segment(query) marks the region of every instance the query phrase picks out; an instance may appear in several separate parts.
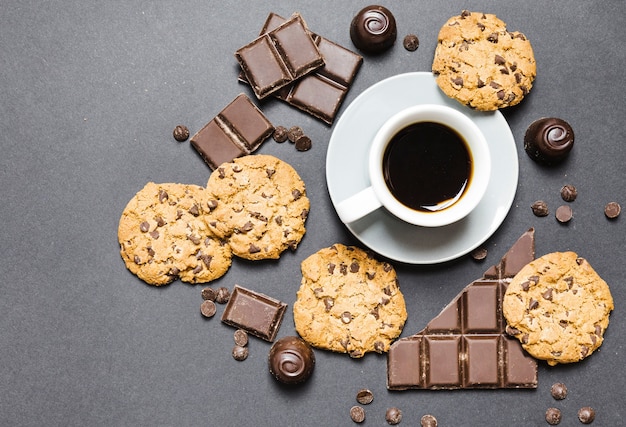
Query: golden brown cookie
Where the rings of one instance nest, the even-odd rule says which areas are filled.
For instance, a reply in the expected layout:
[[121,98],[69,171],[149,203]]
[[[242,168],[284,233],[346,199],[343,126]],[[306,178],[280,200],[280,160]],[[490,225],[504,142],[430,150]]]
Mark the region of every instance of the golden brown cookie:
[[503,302],[503,313],[508,324],[507,332],[519,339],[524,349],[535,358],[545,360],[550,364],[577,362],[592,354],[603,343],[603,335],[609,323],[609,315],[615,306],[608,285],[594,270],[585,259],[572,252],[554,252],[532,261],[518,272],[507,289]]
[[400,335],[407,316],[404,298],[399,288],[395,270],[389,263],[378,261],[370,253],[356,247],[336,244],[328,248],[323,249],[305,259],[301,264],[302,280],[293,309],[296,330],[304,340],[315,347],[349,354],[353,358],[363,357],[366,352],[387,352],[392,341]]
[[254,260],[279,258],[280,254],[288,248],[295,250],[305,233],[305,224],[309,211],[310,203],[306,193],[305,185],[295,170],[287,163],[273,156],[267,155],[248,155],[222,164],[212,173],[207,184],[207,189],[210,195],[210,213],[207,218],[209,226],[215,234],[229,241],[233,254],[246,259]]
[[528,39],[522,33],[508,31],[505,23],[494,15],[475,12],[463,11],[461,15],[450,18],[440,30],[432,68],[438,85],[445,94],[463,104],[479,110],[489,111],[518,104],[530,92],[536,73],[536,64],[532,47]]
[[203,187],[192,185],[169,183],[157,184],[150,182],[131,199],[125,208],[119,221],[118,234],[121,255],[128,269],[147,283],[158,286],[167,284],[178,278],[185,282],[194,283],[204,283],[218,278],[225,274],[230,267],[232,254],[229,245],[214,235],[203,218],[208,210],[208,195]]

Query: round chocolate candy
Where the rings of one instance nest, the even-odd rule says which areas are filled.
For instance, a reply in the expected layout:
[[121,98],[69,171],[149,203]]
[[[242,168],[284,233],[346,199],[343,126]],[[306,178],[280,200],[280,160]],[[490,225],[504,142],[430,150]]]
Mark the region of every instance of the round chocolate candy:
[[307,380],[313,372],[315,364],[315,356],[313,350],[305,341],[298,337],[294,336],[288,336],[280,339],[273,344],[269,353],[269,370],[276,380],[285,384],[293,385],[301,383]]
[[528,155],[533,159],[549,165],[555,164],[563,160],[569,153],[573,147],[574,143],[574,133],[570,125],[562,119],[556,118],[542,118],[533,122],[528,128],[525,134],[524,141],[524,148]]
[[372,5],[362,9],[352,20],[350,28],[350,37],[355,46],[361,51],[369,53],[379,53],[388,49],[394,44],[397,37],[397,29],[395,19],[393,15],[387,8],[377,5]]

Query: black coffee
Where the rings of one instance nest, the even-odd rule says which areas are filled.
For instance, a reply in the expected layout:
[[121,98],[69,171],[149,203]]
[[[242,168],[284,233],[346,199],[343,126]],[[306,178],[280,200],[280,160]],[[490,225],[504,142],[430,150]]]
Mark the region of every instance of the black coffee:
[[471,177],[472,169],[471,156],[464,140],[456,131],[442,124],[431,122],[420,122],[408,126],[398,132],[389,143],[383,156],[383,171],[386,184],[394,196],[403,204],[415,210],[431,212],[443,210],[451,205],[461,197]]

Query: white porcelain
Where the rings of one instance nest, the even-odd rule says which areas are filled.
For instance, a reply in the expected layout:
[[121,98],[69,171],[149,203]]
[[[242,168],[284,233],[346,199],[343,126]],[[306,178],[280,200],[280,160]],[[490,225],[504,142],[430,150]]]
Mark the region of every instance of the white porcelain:
[[513,202],[517,186],[519,166],[517,150],[513,136],[507,122],[499,111],[489,112],[474,111],[449,98],[440,91],[431,72],[413,72],[394,76],[379,82],[364,91],[351,102],[336,122],[328,147],[326,162],[326,177],[329,194],[334,206],[351,196],[370,186],[368,166],[369,150],[374,137],[379,130],[390,117],[402,110],[417,104],[438,104],[456,109],[471,119],[480,129],[486,138],[491,157],[491,177],[484,196],[472,212],[464,218],[450,225],[439,227],[424,227],[412,225],[392,215],[385,209],[378,209],[359,220],[345,224],[347,229],[365,246],[390,259],[410,264],[434,264],[454,259],[468,253],[489,238],[503,222]]

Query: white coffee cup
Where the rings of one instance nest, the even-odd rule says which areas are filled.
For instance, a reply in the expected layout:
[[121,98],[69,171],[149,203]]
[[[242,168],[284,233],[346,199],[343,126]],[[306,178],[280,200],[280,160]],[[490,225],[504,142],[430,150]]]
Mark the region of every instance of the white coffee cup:
[[[491,160],[489,147],[483,133],[471,119],[460,111],[446,106],[425,104],[406,108],[388,119],[375,135],[369,151],[368,166],[371,186],[336,204],[336,210],[343,223],[351,223],[382,207],[405,222],[422,227],[436,227],[448,225],[464,218],[477,206],[486,192],[491,172]],[[452,166],[460,164],[464,152],[467,169]],[[451,188],[461,189],[452,197]],[[432,168],[432,174],[423,175]],[[461,184],[463,174],[467,179]],[[402,143],[398,141],[408,135]],[[449,157],[457,162],[448,161]],[[420,201],[427,201],[422,206]],[[440,168],[434,168],[435,163]]]

